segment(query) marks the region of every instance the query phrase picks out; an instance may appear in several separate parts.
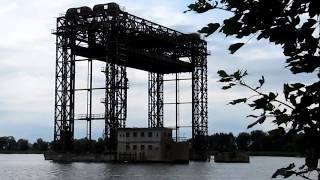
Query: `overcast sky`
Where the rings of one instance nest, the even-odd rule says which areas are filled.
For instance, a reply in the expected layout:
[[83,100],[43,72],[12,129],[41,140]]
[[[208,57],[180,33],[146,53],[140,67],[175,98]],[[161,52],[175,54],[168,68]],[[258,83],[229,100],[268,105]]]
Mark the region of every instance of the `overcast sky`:
[[[17,138],[26,138],[32,141],[39,137],[49,140],[53,140],[54,85],[55,65],[55,36],[51,34],[51,29],[55,28],[56,17],[71,7],[87,6],[91,7],[95,4],[105,3],[109,1],[101,0],[92,1],[86,0],[1,0],[0,19],[1,24],[0,33],[1,38],[0,49],[0,136],[7,136],[11,135]],[[212,54],[208,57],[209,111],[209,134],[217,132],[232,132],[236,134],[243,131],[247,131],[246,126],[254,120],[245,118],[250,112],[246,106],[235,106],[225,105],[231,100],[245,95],[249,92],[242,89],[236,89],[229,91],[221,91],[222,84],[217,83],[218,77],[216,72],[220,69],[225,69],[230,72],[239,69],[247,69],[249,73],[248,82],[253,83],[263,74],[266,79],[266,86],[264,90],[273,90],[281,92],[282,83],[305,79],[305,76],[293,76],[285,67],[285,58],[282,54],[281,48],[265,41],[258,42],[253,39],[234,55],[229,55],[227,50],[229,45],[240,40],[225,37],[221,34],[216,34],[206,39],[208,43],[208,49]],[[193,13],[183,13],[187,5],[193,1],[171,0],[119,0],[118,3],[130,13],[178,30],[185,33],[194,32],[209,22],[220,22],[229,15],[222,12],[209,13],[202,15],[197,15]],[[142,127],[147,125],[147,72],[129,69],[128,73],[130,86],[128,93],[128,126]],[[94,63],[94,86],[102,86],[105,80],[100,70],[103,63]],[[191,117],[190,106],[181,106],[180,122],[184,125],[190,125]],[[85,77],[80,74],[86,74],[86,64],[78,64],[77,69],[77,87],[85,86]],[[184,82],[181,86],[181,101],[187,101],[191,97],[190,84]],[[103,105],[98,102],[103,96],[103,92],[96,92],[94,96],[95,106],[94,113],[103,113]],[[173,107],[165,106],[165,112],[170,115],[165,116],[165,122],[166,126],[172,126],[174,121],[171,111]],[[76,138],[85,137],[85,124],[76,122]],[[168,102],[173,100],[172,85],[165,84],[165,100]],[[79,113],[85,106],[85,94],[79,94],[76,109]],[[95,122],[94,127],[94,137],[102,136],[103,122]],[[259,125],[255,128],[267,130],[273,127],[271,122],[263,125]],[[180,136],[190,137],[190,129],[183,129]]]

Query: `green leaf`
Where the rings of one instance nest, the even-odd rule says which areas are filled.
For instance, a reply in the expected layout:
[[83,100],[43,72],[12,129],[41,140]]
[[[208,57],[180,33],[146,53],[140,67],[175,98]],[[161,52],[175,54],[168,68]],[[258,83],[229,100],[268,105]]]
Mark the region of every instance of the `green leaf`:
[[260,87],[265,83],[265,80],[263,75],[261,79],[259,79]]
[[254,115],[249,115],[245,117],[249,117],[258,118],[260,116]]
[[290,102],[295,106],[297,105],[296,98],[296,96],[295,95],[291,95],[289,98]]
[[222,78],[218,81],[221,82],[229,82],[233,80],[233,78],[231,77],[224,77],[226,78]]
[[285,178],[287,178],[295,174],[296,174],[292,169],[296,166],[292,163],[287,167],[278,169],[272,176],[272,178],[275,178],[280,175],[284,177]]
[[230,102],[229,104],[234,105],[240,103],[246,103],[247,99],[248,98],[240,98],[242,99],[237,99]]
[[284,94],[286,99],[288,99],[290,93],[294,91],[298,90],[304,87],[305,87],[305,85],[300,83],[295,83],[293,84],[284,84],[283,91]]
[[229,89],[233,86],[227,85],[229,86],[223,86],[222,89],[225,90]]
[[303,87],[305,87],[305,85],[300,83],[293,83],[295,84],[290,84],[291,87],[292,85],[293,90],[297,90]]
[[264,109],[266,111],[271,111],[275,108],[273,104],[269,103],[267,103]]
[[258,120],[251,124],[247,126],[247,129],[249,129],[253,127],[254,126],[259,123],[260,124],[261,124],[266,120],[266,116],[264,115],[262,116],[258,119]]
[[240,80],[241,78],[241,73],[239,69],[238,71],[237,71],[232,75],[234,76],[236,80]]
[[198,13],[203,13],[208,11],[214,8],[214,6],[212,6],[209,2],[205,1],[202,0],[201,2],[201,0],[193,4],[188,5],[189,10],[184,11],[184,13],[188,12],[189,11],[194,11]]
[[269,99],[271,100],[273,100],[278,96],[272,92],[269,93]]
[[221,78],[229,77],[229,76],[224,70],[220,70],[217,72]]
[[241,17],[241,15],[237,14],[236,15],[230,18],[223,21],[223,25],[220,31],[224,33],[227,36],[237,34],[239,34],[239,30],[240,31],[243,24],[239,21]]
[[220,26],[220,24],[218,23],[210,23],[205,27],[204,27],[200,30],[197,32],[206,34],[205,37],[207,37],[214,33]]
[[233,83],[229,83],[228,85],[222,87],[223,90],[230,89],[231,87],[237,85]]
[[230,45],[229,48],[231,54],[233,54],[238,50],[245,44],[243,43],[237,43]]
[[283,88],[283,92],[285,96],[286,101],[287,100],[290,92],[290,88],[288,84],[286,83],[285,83]]
[[248,74],[246,69],[242,75],[242,77],[249,75]]

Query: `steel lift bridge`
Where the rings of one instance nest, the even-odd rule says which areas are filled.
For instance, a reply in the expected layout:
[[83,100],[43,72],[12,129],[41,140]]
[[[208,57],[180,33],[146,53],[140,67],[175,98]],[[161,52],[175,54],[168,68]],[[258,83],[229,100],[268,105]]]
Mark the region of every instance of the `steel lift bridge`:
[[[195,34],[185,34],[138,17],[126,12],[116,3],[94,5],[93,9],[88,7],[72,8],[68,9],[65,15],[58,16],[56,27],[53,33],[56,37],[56,60],[55,93],[54,134],[55,150],[61,152],[72,151],[73,145],[75,120],[86,120],[88,128],[88,138],[91,139],[91,120],[105,119],[105,135],[106,145],[109,150],[115,150],[117,143],[117,128],[126,127],[127,111],[127,96],[128,82],[126,68],[128,67],[148,71],[148,128],[163,127],[163,83],[165,74],[176,74],[175,80],[177,85],[179,80],[178,74],[188,72],[192,73],[192,116],[192,145],[195,159],[201,157],[206,149],[204,139],[208,132],[207,91],[207,43]],[[105,97],[103,102],[105,106],[105,111],[103,116],[92,115],[92,90],[101,89],[92,87],[92,64],[94,60],[105,62],[104,72],[106,77],[105,86]],[[75,66],[78,61],[88,61],[89,81],[88,89],[75,89]],[[87,114],[75,117],[75,91],[86,91],[89,99],[87,106]],[[175,102],[177,107],[180,102]]]

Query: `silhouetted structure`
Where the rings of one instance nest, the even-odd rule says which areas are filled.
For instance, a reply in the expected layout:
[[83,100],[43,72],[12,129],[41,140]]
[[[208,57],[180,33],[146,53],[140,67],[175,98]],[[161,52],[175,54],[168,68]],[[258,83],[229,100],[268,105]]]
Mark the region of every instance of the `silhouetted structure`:
[[[126,127],[127,109],[127,95],[128,83],[126,67],[149,71],[148,124],[149,128],[158,127],[163,127],[163,74],[176,73],[174,81],[179,82],[178,73],[191,72],[192,76],[192,125],[193,148],[195,153],[203,154],[206,149],[204,139],[208,132],[207,127],[207,45],[197,34],[184,34],[125,12],[118,4],[112,3],[95,5],[92,9],[88,7],[72,8],[67,10],[66,14],[57,18],[57,27],[53,33],[56,37],[56,57],[55,114],[54,139],[57,151],[71,151],[74,137],[74,120],[86,120],[88,127],[88,139],[91,139],[91,120],[105,119],[105,136],[108,150],[115,150],[117,146],[117,129]],[[92,88],[92,60],[107,62],[103,71],[106,76],[106,84],[104,88]],[[84,89],[75,89],[75,66],[77,61],[88,61],[88,87]],[[105,89],[105,115],[92,114],[92,91],[97,89]],[[87,107],[87,113],[75,118],[74,108],[76,91],[87,91],[88,102]],[[175,92],[178,93],[178,87]]]

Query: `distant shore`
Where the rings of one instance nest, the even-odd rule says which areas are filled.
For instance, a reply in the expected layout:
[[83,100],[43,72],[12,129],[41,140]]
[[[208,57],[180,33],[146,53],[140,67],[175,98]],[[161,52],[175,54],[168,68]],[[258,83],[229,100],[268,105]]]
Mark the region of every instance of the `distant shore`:
[[[272,151],[251,151],[247,153],[249,153],[249,156],[270,156],[287,157],[302,157],[304,156],[300,153],[296,152],[290,152]],[[48,151],[0,151],[0,154],[43,154],[47,152]]]
[[296,152],[290,152],[274,151],[252,151],[247,153],[249,153],[249,156],[271,156],[288,157],[302,157],[304,156],[300,153]]
[[42,154],[46,153],[46,151],[0,151],[0,154]]

